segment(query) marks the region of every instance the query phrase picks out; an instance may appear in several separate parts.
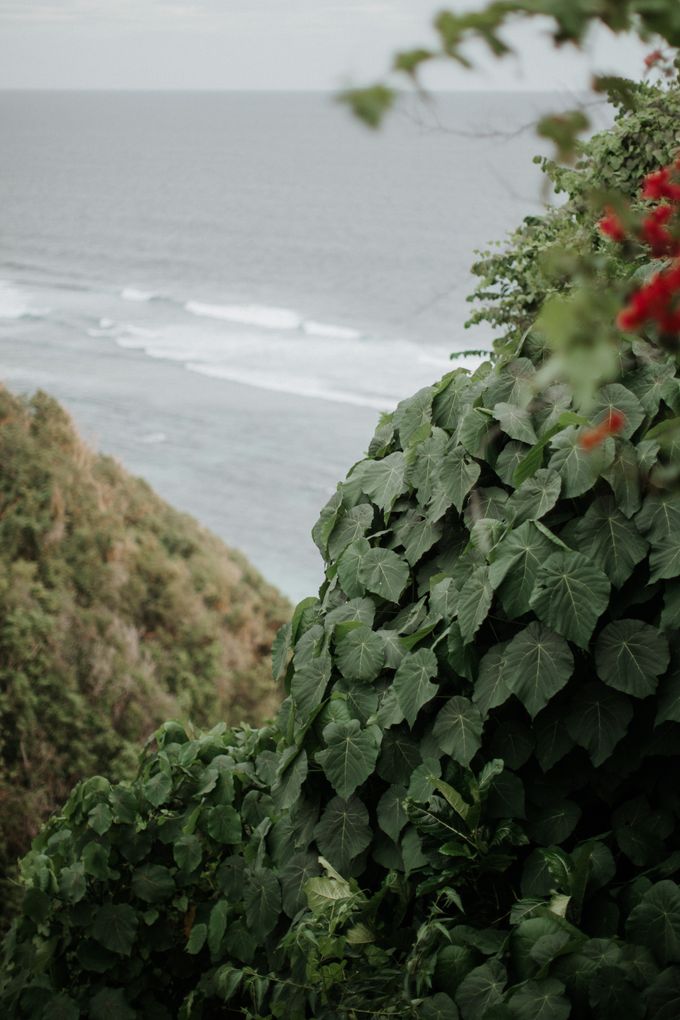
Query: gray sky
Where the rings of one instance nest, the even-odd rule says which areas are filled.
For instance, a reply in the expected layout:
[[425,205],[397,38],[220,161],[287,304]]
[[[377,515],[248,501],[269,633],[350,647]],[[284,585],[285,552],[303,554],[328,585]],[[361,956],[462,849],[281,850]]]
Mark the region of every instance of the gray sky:
[[[456,0],[432,5],[428,0],[0,0],[0,88],[47,88],[332,89],[347,83],[364,83],[382,74],[394,49],[429,42],[431,15],[442,6],[459,9],[480,8],[482,0]],[[438,88],[575,89],[587,87],[590,69],[639,76],[646,48],[636,40],[615,38],[603,30],[589,40],[586,57],[568,47],[556,52],[545,39],[546,26],[521,25],[508,35],[521,51],[522,60],[493,61],[480,51],[482,68],[473,75],[450,66],[431,73],[426,84]]]

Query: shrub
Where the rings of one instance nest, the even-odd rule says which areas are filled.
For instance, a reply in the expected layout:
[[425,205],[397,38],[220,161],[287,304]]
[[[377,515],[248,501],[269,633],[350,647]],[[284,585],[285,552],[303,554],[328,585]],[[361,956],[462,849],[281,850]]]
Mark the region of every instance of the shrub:
[[[246,563],[188,517],[169,508],[144,482],[130,477],[110,458],[95,455],[82,444],[62,408],[43,393],[23,402],[0,388],[0,866],[5,876],[50,812],[62,802],[76,780],[98,771],[114,779],[134,775],[141,744],[170,714],[205,724],[220,714],[233,721],[263,719],[276,709],[277,695],[263,658],[278,626],[288,617],[286,604]],[[5,917],[12,886],[3,883]]]
[[483,251],[471,270],[480,280],[469,300],[482,305],[469,317],[467,327],[486,321],[493,327],[497,337],[496,346],[517,345],[533,323],[547,295],[570,288],[573,284],[573,275],[565,269],[565,254],[570,260],[602,249],[602,242],[594,225],[593,198],[608,192],[634,199],[645,175],[670,161],[680,146],[680,87],[677,77],[666,85],[627,82],[625,92],[611,93],[610,99],[618,108],[614,126],[577,145],[575,166],[567,167],[546,158],[538,160],[556,192],[564,197],[560,204],[549,208],[542,216],[528,216],[498,249]]
[[274,728],[210,733],[194,740],[178,725],[166,725],[133,784],[86,781],[41,834],[22,866],[26,891],[23,911],[6,944],[4,1009],[18,1017],[312,1017],[409,1016],[494,1020],[642,1017],[672,1020],[680,1004],[680,800],[676,791],[680,728],[680,651],[675,636],[680,608],[680,497],[675,486],[673,430],[680,407],[676,361],[654,342],[625,334],[620,341],[620,381],[602,385],[587,416],[565,383],[542,384],[545,353],[539,344],[470,375],[458,369],[381,419],[366,459],[355,465],[321,514],[313,534],[327,566],[319,597],[304,600],[274,642],[274,671],[288,692]]

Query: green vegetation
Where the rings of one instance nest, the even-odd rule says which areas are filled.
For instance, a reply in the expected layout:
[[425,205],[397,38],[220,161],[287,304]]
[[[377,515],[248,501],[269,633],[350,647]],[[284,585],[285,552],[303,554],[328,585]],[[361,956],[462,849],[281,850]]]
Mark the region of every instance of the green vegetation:
[[[677,778],[680,738],[680,508],[678,438],[680,431],[680,165],[648,176],[640,200],[633,179],[674,154],[677,92],[619,85],[630,106],[613,131],[584,147],[575,170],[545,169],[568,194],[567,208],[521,228],[508,251],[484,268],[484,316],[504,330],[495,360],[473,374],[456,370],[382,417],[365,459],[354,466],[322,512],[313,534],[326,568],[319,596],[304,600],[273,642],[273,673],[287,692],[275,723],[262,729],[220,727],[199,736],[177,722],[163,725],[132,783],[87,779],[45,827],[22,863],[24,906],[5,943],[0,1007],[16,1018],[216,1018],[358,1020],[364,1016],[445,1020],[675,1020],[680,1013],[680,799]],[[510,13],[551,11],[557,39],[580,39],[589,19],[625,29],[634,17],[678,42],[677,3],[598,3],[495,3],[478,15],[439,16],[445,52],[458,60],[465,36],[473,31],[502,52],[496,30]],[[395,97],[384,85],[350,97],[361,116],[375,124]],[[579,120],[568,117],[563,138],[554,122],[543,127],[568,152]],[[400,70],[411,74],[430,54],[400,54]]]
[[[94,455],[79,439],[61,406],[42,393],[24,402],[0,388],[0,866],[6,875],[49,813],[62,802],[76,780],[97,771],[115,779],[135,773],[141,744],[170,715],[204,724],[221,716],[233,721],[262,721],[274,711],[278,698],[265,661],[275,629],[288,617],[286,604],[245,561],[187,517],[172,510],[141,481],[128,476],[112,459]],[[5,913],[13,891],[4,884]]]
[[[565,196],[560,204],[550,207],[544,215],[527,217],[505,243],[499,242],[496,250],[484,252],[471,269],[481,280],[470,299],[483,306],[473,312],[467,325],[488,322],[496,333],[496,349],[500,351],[507,345],[516,347],[535,320],[547,295],[573,288],[580,281],[574,270],[578,258],[607,248],[595,225],[606,195],[636,199],[642,179],[649,173],[670,162],[680,146],[680,84],[675,76],[666,86],[629,82],[624,92],[611,89],[608,99],[619,108],[614,126],[577,145],[575,166],[564,166],[552,160],[541,159],[540,163],[556,193]],[[617,275],[626,276],[628,268],[624,263]]]
[[541,381],[553,353],[528,337],[524,349],[470,375],[459,369],[403,403],[377,429],[366,459],[356,464],[322,513],[313,534],[327,566],[319,597],[303,601],[274,644],[274,672],[288,691],[274,728],[216,731],[194,740],[177,724],[167,724],[133,784],[83,783],[39,837],[22,866],[26,892],[22,916],[7,942],[3,1007],[15,1016],[168,1017],[415,1017],[503,1020],[629,1017],[672,1020],[680,997],[680,807],[673,768],[680,739],[678,614],[680,508],[671,447],[658,442],[680,411],[680,388],[674,359],[650,339],[622,337],[619,381],[602,385],[587,415],[567,383]]

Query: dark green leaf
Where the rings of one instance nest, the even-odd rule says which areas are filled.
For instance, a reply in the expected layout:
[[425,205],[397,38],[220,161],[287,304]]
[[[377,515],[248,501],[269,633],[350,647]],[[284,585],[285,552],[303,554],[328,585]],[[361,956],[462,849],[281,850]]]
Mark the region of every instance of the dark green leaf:
[[437,658],[429,648],[406,654],[395,674],[394,685],[399,705],[408,723],[412,727],[422,706],[431,700],[437,694],[439,687],[435,684],[431,683],[431,679],[437,675],[438,669]]
[[571,709],[566,718],[567,731],[574,741],[588,751],[593,764],[597,767],[609,758],[616,744],[622,739],[633,716],[633,709],[629,699],[598,683],[589,683],[580,688]]
[[637,620],[619,620],[608,624],[599,635],[595,648],[595,661],[598,675],[608,686],[638,698],[645,698],[656,690],[659,675],[664,673],[669,663],[670,653],[667,640],[656,628]]
[[508,687],[522,703],[533,719],[549,701],[567,682],[572,674],[574,666],[573,656],[566,641],[541,624],[534,622],[515,636],[505,649],[503,675]]
[[348,869],[353,859],[370,845],[372,835],[369,820],[368,812],[362,802],[355,796],[346,801],[338,796],[329,801],[314,831],[315,838],[323,855],[342,873]]
[[354,792],[372,773],[379,753],[381,733],[377,726],[370,726],[362,730],[359,722],[354,719],[344,722],[333,722],[322,731],[327,748],[317,753],[316,757],[337,794],[344,799],[349,798]]
[[570,550],[553,553],[538,569],[535,587],[529,602],[538,617],[551,628],[582,647],[586,647],[597,621],[608,605],[610,584],[607,577],[584,556]]
[[358,680],[367,682],[374,680],[384,665],[385,657],[385,650],[383,642],[380,636],[364,625],[360,624],[350,630],[336,641],[336,658],[338,667],[343,676],[348,680]]
[[359,568],[359,579],[366,589],[391,602],[397,603],[409,579],[409,571],[408,564],[392,550],[377,547],[373,547],[364,555]]
[[109,903],[99,908],[95,916],[92,928],[92,935],[94,939],[106,948],[120,955],[129,956],[135,940],[138,923],[138,918],[136,912],[131,906],[123,904],[116,905]]
[[481,737],[483,725],[482,718],[476,706],[467,698],[457,696],[450,699],[438,714],[433,731],[434,739],[443,752],[465,767],[468,765],[481,745]]

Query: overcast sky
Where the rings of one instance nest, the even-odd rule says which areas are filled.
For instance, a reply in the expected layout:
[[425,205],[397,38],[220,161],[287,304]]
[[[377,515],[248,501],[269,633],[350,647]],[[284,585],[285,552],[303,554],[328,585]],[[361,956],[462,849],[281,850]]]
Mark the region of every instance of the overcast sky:
[[[350,82],[363,83],[382,74],[394,49],[429,42],[432,14],[443,5],[423,0],[0,0],[0,88],[51,88],[332,89]],[[482,57],[482,69],[472,75],[454,67],[438,70],[427,82],[433,88],[577,89],[587,87],[590,69],[639,76],[646,47],[630,39],[616,39],[603,30],[590,39],[586,57],[568,47],[556,52],[546,40],[546,27],[522,25],[509,35],[521,51],[521,61],[509,58],[501,62]],[[453,1],[448,8],[466,9],[483,7],[481,0]]]

